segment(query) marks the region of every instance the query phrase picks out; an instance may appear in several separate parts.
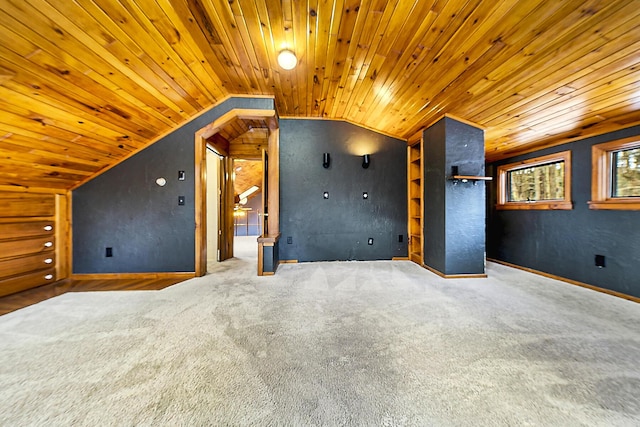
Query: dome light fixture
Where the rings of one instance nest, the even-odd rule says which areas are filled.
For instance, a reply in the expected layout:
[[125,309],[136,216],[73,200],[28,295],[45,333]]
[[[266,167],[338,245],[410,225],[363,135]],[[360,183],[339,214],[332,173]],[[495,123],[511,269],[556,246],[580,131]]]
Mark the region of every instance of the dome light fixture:
[[284,50],[279,53],[277,60],[280,67],[286,70],[290,70],[296,67],[297,63],[297,59],[294,53],[290,50]]

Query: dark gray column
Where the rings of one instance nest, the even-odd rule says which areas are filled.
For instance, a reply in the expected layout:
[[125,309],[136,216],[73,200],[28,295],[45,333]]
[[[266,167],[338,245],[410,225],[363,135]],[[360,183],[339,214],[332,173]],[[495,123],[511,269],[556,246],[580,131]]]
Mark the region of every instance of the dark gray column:
[[425,265],[445,275],[484,274],[485,244],[485,185],[483,181],[456,182],[450,179],[453,172],[451,167],[457,167],[458,175],[484,176],[484,132],[476,127],[445,117],[424,131],[424,259]]

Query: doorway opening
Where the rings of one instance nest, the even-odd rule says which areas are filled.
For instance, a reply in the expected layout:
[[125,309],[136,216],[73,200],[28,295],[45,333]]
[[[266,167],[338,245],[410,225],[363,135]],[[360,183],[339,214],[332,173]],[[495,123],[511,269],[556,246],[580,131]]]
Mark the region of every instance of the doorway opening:
[[[277,119],[273,110],[232,110],[196,133],[196,167],[199,178],[196,190],[196,275],[206,275],[208,263],[219,262],[234,257],[234,240],[242,238],[243,247],[247,248],[251,239],[257,264],[258,274],[262,274],[263,266],[261,252],[264,243],[260,240],[270,235],[269,230],[278,231],[278,197],[269,197],[269,188],[278,188],[278,169],[271,170],[267,167],[269,155],[279,155]],[[269,211],[275,212],[272,218],[268,218]]]

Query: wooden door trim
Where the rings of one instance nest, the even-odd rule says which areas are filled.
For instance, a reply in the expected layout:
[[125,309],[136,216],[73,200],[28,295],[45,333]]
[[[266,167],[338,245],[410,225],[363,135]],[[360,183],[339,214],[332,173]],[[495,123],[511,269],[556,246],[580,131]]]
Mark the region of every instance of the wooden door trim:
[[[206,140],[219,131],[228,123],[238,118],[243,119],[267,119],[272,134],[276,133],[276,143],[278,139],[277,117],[274,109],[233,109],[197,131],[194,136],[195,146],[195,275],[198,277],[206,275],[207,264],[206,231],[207,227],[206,218],[207,214],[206,197]],[[278,215],[274,215],[275,230],[279,230]],[[278,211],[277,201],[279,196],[275,192],[276,206],[274,211]],[[277,188],[279,175],[276,175],[275,187]],[[269,144],[270,151],[272,144],[270,135]],[[280,153],[277,145],[275,153]]]

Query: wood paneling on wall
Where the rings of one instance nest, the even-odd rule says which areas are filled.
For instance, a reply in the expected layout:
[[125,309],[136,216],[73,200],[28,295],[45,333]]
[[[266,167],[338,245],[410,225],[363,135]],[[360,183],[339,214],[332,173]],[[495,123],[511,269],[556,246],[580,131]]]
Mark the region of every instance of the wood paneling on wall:
[[67,197],[50,193],[44,194],[16,192],[0,192],[0,297],[54,282],[66,274],[65,262],[58,260],[60,251],[62,260],[66,260],[64,253],[66,246],[66,223],[60,219],[66,217],[57,207],[67,206],[59,199]]
[[[451,114],[484,127],[488,160],[640,124],[639,95],[640,8],[637,0],[317,0],[303,1],[281,0],[4,0],[0,9],[0,115],[0,187],[17,185],[67,190],[115,164],[233,95],[273,96],[280,117],[340,119],[405,140],[445,114]],[[299,64],[292,70],[281,69],[276,58],[283,48],[295,52]],[[230,133],[245,133],[262,126],[242,118]]]

